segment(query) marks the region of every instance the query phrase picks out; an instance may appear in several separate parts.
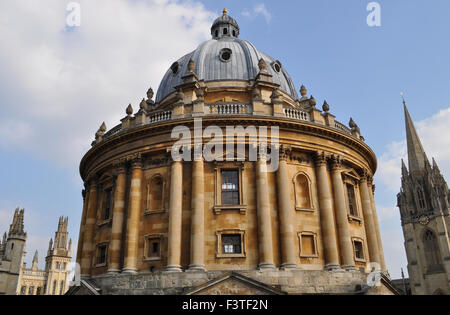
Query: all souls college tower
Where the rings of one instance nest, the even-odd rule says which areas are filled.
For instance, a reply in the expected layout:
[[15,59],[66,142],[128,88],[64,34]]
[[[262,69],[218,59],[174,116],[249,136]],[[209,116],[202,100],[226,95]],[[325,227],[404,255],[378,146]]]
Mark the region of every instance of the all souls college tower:
[[58,228],[55,234],[55,239],[50,239],[47,255],[45,259],[45,269],[41,271],[38,267],[38,252],[36,251],[34,255],[31,268],[27,268],[24,260],[26,253],[26,244],[27,234],[24,230],[24,220],[25,210],[16,209],[14,215],[12,224],[10,226],[9,232],[4,234],[0,246],[0,295],[62,295],[68,290],[69,264],[71,260],[71,240],[68,239],[68,218],[60,218],[58,224]]
[[402,186],[401,191],[398,195],[398,206],[400,211],[408,263],[411,290],[413,294],[450,294],[450,224],[449,209],[450,192],[434,158],[430,164],[417,133],[404,101],[409,170],[402,160]]
[[[307,89],[302,85],[299,96],[286,68],[280,61],[260,51],[251,43],[240,38],[239,24],[224,10],[211,27],[211,39],[173,63],[163,78],[154,100],[154,92],[150,88],[136,113],[130,104],[121,123],[109,130],[102,124],[90,149],[80,162],[80,174],[85,184],[84,201],[78,247],[77,262],[81,265],[82,285],[70,289],[68,294],[281,294],[322,293],[391,294],[396,292],[385,275],[386,269],[374,197],[373,177],[377,167],[376,156],[366,143],[357,124],[351,119],[348,127],[335,119],[327,102],[318,110],[314,96],[307,96]],[[227,145],[223,152],[214,150],[214,159],[207,159],[201,149],[219,134],[227,135]],[[171,134],[180,129],[191,138],[182,146],[189,159],[179,159],[170,153],[179,139]],[[370,281],[373,269],[382,271],[379,287]],[[261,139],[267,139],[266,147],[253,150]],[[274,157],[280,162],[276,170],[269,170]]]

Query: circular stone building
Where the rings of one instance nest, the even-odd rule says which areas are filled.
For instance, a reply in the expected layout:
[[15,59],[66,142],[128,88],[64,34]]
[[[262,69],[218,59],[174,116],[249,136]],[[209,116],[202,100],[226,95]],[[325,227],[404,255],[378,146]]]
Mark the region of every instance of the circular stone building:
[[[211,28],[212,39],[201,44],[197,49],[174,62],[163,78],[154,101],[151,88],[136,113],[129,105],[121,123],[107,132],[104,123],[100,128],[90,149],[81,161],[80,172],[85,183],[83,212],[79,238],[77,261],[81,265],[82,285],[71,289],[68,294],[274,294],[331,293],[396,293],[386,276],[383,252],[374,200],[372,178],[376,170],[376,157],[361,135],[358,126],[351,119],[348,127],[335,120],[326,101],[319,110],[314,99],[302,85],[299,97],[287,71],[278,60],[258,50],[253,44],[239,38],[239,25],[224,11]],[[382,269],[381,280],[375,285],[367,280],[369,272]]]

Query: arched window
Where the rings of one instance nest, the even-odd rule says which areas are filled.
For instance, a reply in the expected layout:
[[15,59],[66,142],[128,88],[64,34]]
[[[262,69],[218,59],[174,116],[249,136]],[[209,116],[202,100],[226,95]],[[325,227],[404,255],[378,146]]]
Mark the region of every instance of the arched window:
[[417,190],[417,194],[418,198],[419,206],[421,209],[425,209],[425,202],[424,195],[422,189],[418,188]]
[[226,35],[228,34],[228,29],[226,28],[223,29],[223,34]]
[[310,181],[308,177],[303,173],[300,173],[295,177],[294,182],[295,199],[296,203],[296,209],[299,210],[305,210],[311,209],[313,208],[312,203],[311,196]]
[[41,295],[41,287],[38,287],[36,293],[36,295]]
[[234,29],[232,32],[233,37],[236,37],[236,32]]
[[431,230],[427,230],[424,234],[424,245],[425,255],[427,262],[427,263],[429,270],[434,270],[439,269],[440,265],[440,254],[439,247],[436,236],[435,235]]
[[215,37],[217,38],[219,36],[219,32],[217,29],[215,32]]
[[55,279],[53,282],[52,296],[53,295],[57,294],[56,293],[57,286],[57,282]]
[[163,199],[164,191],[164,182],[162,176],[158,175],[156,175],[149,181],[147,189],[148,189],[147,202],[147,211],[159,211],[164,210],[164,197]]

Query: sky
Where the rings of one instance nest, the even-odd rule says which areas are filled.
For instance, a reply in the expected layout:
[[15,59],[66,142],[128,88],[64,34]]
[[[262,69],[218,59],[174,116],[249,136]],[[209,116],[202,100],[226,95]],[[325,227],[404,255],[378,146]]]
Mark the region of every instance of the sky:
[[210,26],[225,6],[241,27],[240,38],[251,41],[258,49],[278,59],[289,73],[298,90],[303,83],[321,106],[326,99],[337,120],[347,124],[351,116],[378,157],[378,169],[375,176],[376,200],[388,271],[394,279],[400,277],[400,269],[407,265],[399,214],[396,204],[396,196],[400,188],[400,158],[406,158],[404,118],[400,92],[404,92],[408,106],[428,156],[435,158],[445,178],[450,178],[450,139],[448,129],[450,118],[449,62],[450,44],[448,40],[450,2],[446,0],[415,0],[377,1],[381,11],[381,26],[370,27],[367,22],[368,0],[225,1],[198,0],[184,1],[150,0],[79,0],[81,17],[80,26],[68,27],[66,8],[70,1],[52,0],[2,0],[0,4],[0,157],[0,233],[8,229],[15,207],[26,208],[25,227],[28,234],[26,261],[30,264],[35,250],[39,251],[42,267],[50,236],[54,238],[59,216],[69,216],[69,234],[77,245],[82,206],[81,191],[83,187],[78,168],[83,154],[87,152],[98,128],[105,121],[108,129],[114,127],[125,114],[125,108],[130,102],[136,108],[150,86],[156,91],[165,72],[174,61],[193,50],[203,41],[210,38]]

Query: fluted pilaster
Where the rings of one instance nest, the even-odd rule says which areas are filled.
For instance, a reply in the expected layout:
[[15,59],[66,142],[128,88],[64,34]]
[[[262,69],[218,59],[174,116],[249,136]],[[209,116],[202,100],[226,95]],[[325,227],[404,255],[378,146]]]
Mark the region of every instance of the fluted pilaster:
[[378,217],[376,207],[374,196],[374,194],[375,186],[370,182],[368,182],[368,185],[370,197],[373,213],[374,222],[376,230],[377,240],[379,252],[380,262],[382,272],[386,272],[386,265],[384,256],[384,252],[382,242]]

